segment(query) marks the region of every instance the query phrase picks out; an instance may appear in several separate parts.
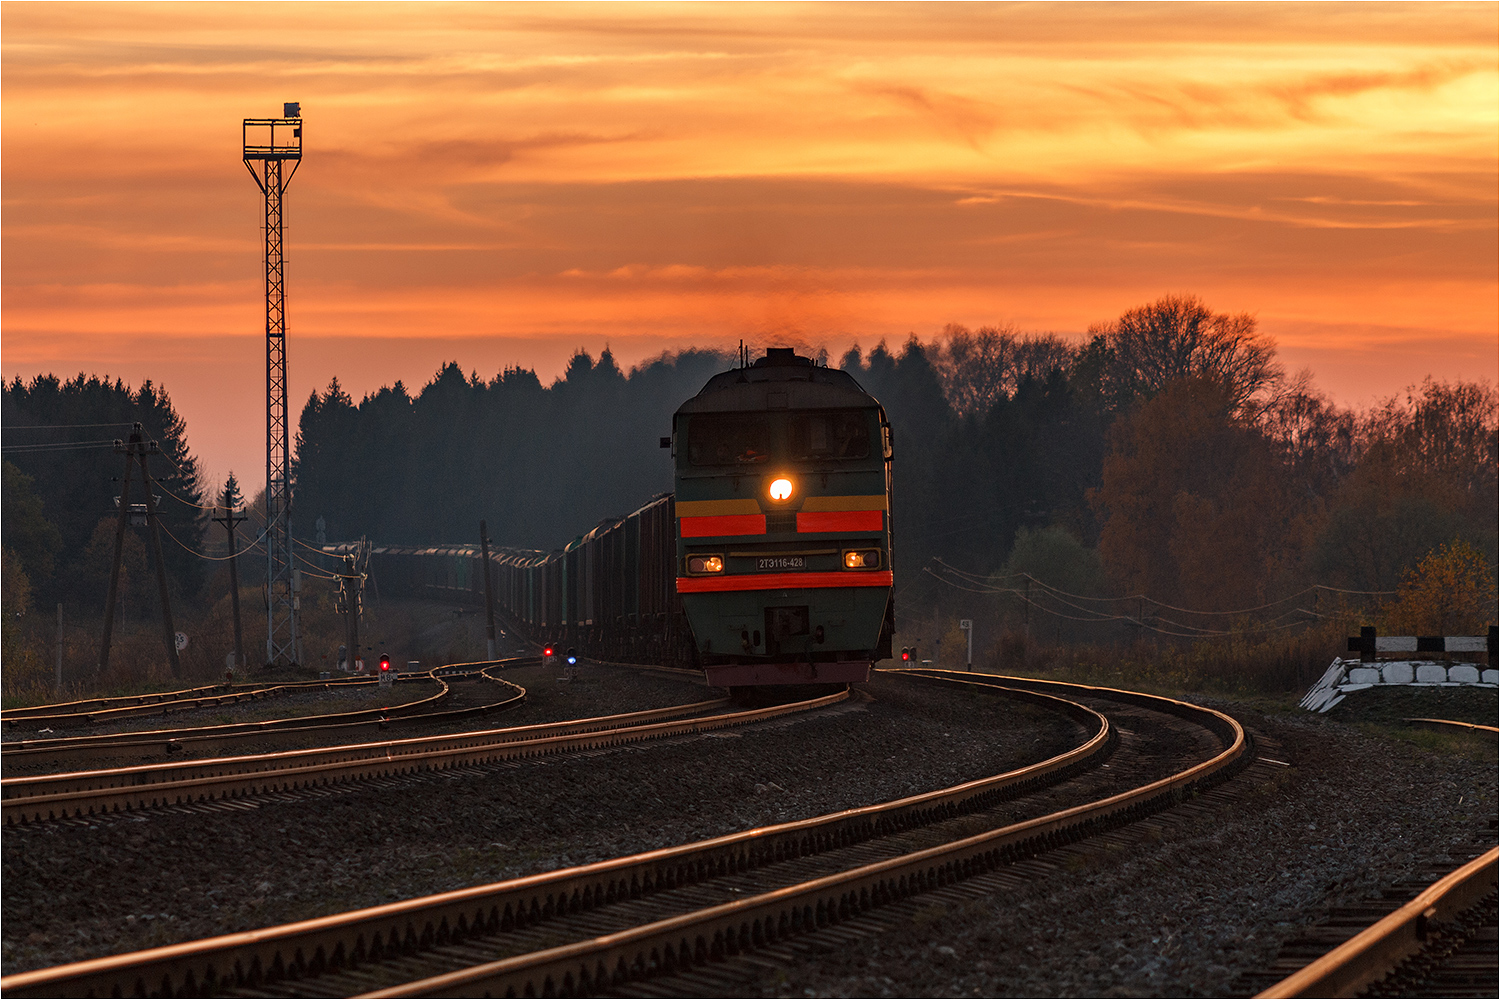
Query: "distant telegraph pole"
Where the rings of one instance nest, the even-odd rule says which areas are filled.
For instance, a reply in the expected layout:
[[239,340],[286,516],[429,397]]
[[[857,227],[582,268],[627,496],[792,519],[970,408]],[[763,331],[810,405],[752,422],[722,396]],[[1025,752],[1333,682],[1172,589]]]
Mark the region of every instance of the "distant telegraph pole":
[[491,570],[489,552],[489,539],[485,520],[480,520],[480,529],[487,622],[486,628],[487,648],[487,659],[493,661],[497,659],[496,634],[491,586]]
[[[285,297],[283,275],[283,195],[302,158],[302,121],[299,103],[285,103],[283,118],[243,120],[243,160],[265,198],[265,327],[267,347],[267,469],[266,481],[267,621],[266,665],[297,664],[299,657],[296,591],[297,579],[293,566],[289,464],[290,445],[287,409]],[[292,164],[290,171],[282,171],[286,161]]]
[[128,500],[134,462],[139,460],[145,496],[144,521],[149,530],[162,610],[164,634],[170,668],[174,679],[181,676],[175,629],[173,624],[156,508],[148,462],[148,455],[161,453],[156,441],[145,442],[141,423],[134,423],[128,441],[115,440],[115,450],[126,455],[126,466],[121,495],[118,499],[120,511],[116,529],[116,539],[104,620],[104,631],[98,666],[101,675],[107,670],[112,642],[113,615],[118,593],[119,574],[122,561],[125,528],[137,514]]
[[[223,506],[213,520],[225,527],[228,535],[229,553],[228,559],[233,618],[235,668],[242,668],[246,665],[243,642],[237,573],[237,541],[236,526],[248,519],[241,508],[230,506]],[[226,488],[225,499],[230,500],[229,492]]]

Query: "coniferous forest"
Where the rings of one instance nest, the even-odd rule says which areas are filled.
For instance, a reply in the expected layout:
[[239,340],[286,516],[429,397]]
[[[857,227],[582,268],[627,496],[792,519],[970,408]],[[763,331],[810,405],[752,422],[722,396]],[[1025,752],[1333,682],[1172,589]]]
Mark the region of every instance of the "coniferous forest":
[[[894,528],[899,630],[939,657],[958,648],[953,624],[960,615],[982,622],[984,654],[1032,662],[1043,647],[1128,642],[1264,642],[1331,622],[1329,636],[1362,615],[1442,634],[1483,628],[1494,619],[1497,536],[1497,399],[1493,384],[1426,380],[1366,411],[1338,407],[1303,373],[1287,372],[1251,316],[1220,314],[1196,298],[1169,296],[1093,326],[1081,341],[1008,329],[948,327],[931,342],[880,343],[817,359],[850,372],[885,405],[896,432]],[[483,377],[453,361],[417,390],[397,383],[354,401],[335,380],[305,401],[296,425],[293,504],[295,532],[311,546],[321,518],[328,542],[367,537],[378,543],[476,542],[483,518],[496,545],[549,550],[671,488],[671,460],[659,444],[678,405],[736,358],[710,349],[663,355],[624,372],[607,349],[598,359],[580,351],[550,386],[522,368]],[[161,479],[169,576],[184,605],[207,614],[226,593],[218,529],[207,519],[222,487],[201,482],[185,428],[163,387],[50,376],[3,386],[6,635],[58,602],[96,615],[104,597],[121,458],[86,442],[123,435],[136,419],[163,447],[152,473]],[[131,591],[147,595],[151,572],[140,538],[130,538],[124,567]],[[246,557],[241,582],[258,587],[264,567]]]

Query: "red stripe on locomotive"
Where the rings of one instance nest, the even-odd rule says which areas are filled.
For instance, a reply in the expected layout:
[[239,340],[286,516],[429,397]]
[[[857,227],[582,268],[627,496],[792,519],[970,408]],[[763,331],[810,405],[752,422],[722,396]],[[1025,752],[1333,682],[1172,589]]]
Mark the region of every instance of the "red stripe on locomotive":
[[878,510],[858,511],[800,512],[796,515],[797,532],[837,532],[880,531],[883,527],[883,513]]
[[746,515],[685,516],[679,519],[681,536],[685,538],[690,537],[753,535],[766,533],[766,519],[763,514]]
[[888,570],[873,572],[823,572],[756,574],[704,577],[677,577],[677,593],[696,593],[793,589],[853,587],[890,587],[893,583],[893,573]]

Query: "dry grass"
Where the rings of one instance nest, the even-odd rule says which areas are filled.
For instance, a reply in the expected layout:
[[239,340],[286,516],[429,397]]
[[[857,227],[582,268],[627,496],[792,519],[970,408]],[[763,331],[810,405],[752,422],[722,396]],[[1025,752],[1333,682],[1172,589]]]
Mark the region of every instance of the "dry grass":
[[1262,638],[1239,636],[1180,643],[1151,640],[1114,646],[1091,645],[1073,646],[1043,645],[1017,631],[1006,632],[976,666],[993,672],[1056,677],[1108,686],[1224,694],[1285,695],[1305,691],[1344,650],[1348,632],[1341,623],[1323,623],[1295,633],[1282,633]]

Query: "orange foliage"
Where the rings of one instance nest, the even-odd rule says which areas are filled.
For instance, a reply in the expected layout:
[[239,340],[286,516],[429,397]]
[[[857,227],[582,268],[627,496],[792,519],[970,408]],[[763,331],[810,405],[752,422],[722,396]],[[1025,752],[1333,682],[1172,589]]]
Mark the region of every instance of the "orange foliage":
[[1390,635],[1480,635],[1495,621],[1497,590],[1495,573],[1485,558],[1469,544],[1459,541],[1433,550],[1414,568],[1407,571],[1395,601],[1383,609],[1381,632]]
[[1276,583],[1277,567],[1268,564],[1268,553],[1283,551],[1288,516],[1281,470],[1270,443],[1251,425],[1233,415],[1235,399],[1221,384],[1190,378],[1175,383],[1116,426],[1110,452],[1104,461],[1101,486],[1089,497],[1103,522],[1099,549],[1106,571],[1117,587],[1197,608],[1227,610],[1257,604]]

